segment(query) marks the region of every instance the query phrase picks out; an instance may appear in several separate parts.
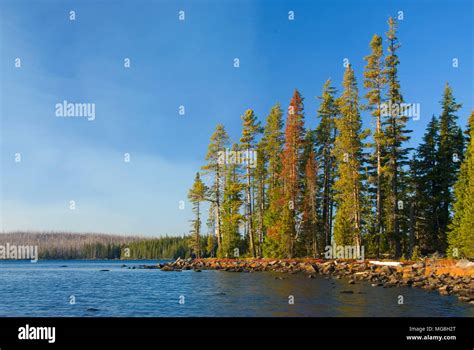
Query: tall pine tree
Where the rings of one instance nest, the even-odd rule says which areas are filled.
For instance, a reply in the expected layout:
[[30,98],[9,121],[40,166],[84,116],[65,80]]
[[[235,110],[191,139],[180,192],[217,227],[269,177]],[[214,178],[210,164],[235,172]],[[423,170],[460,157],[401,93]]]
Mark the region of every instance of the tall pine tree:
[[439,134],[439,122],[437,118],[433,116],[427,127],[427,131],[423,137],[422,143],[418,147],[412,164],[412,168],[415,196],[414,195],[415,208],[415,216],[416,220],[415,231],[416,244],[422,254],[429,254],[435,252],[440,228],[440,179],[444,175],[440,173],[438,158]]
[[391,17],[388,19],[389,29],[386,34],[388,43],[388,53],[385,59],[385,66],[384,73],[388,86],[385,111],[384,132],[384,140],[386,151],[386,157],[383,170],[387,183],[384,209],[386,213],[385,220],[386,218],[387,237],[391,246],[391,254],[397,257],[401,257],[401,243],[404,237],[401,231],[401,221],[406,222],[409,220],[401,220],[408,203],[405,195],[408,179],[405,168],[408,164],[408,155],[411,150],[403,145],[409,140],[410,130],[406,129],[408,117],[402,110],[403,98],[400,91],[400,84],[398,78],[398,70],[399,60],[397,52],[400,46],[397,36],[397,25],[396,20]]
[[253,258],[257,256],[254,219],[253,204],[254,199],[252,195],[254,191],[254,177],[255,169],[252,163],[255,159],[250,158],[250,152],[257,152],[256,145],[257,144],[256,139],[258,134],[262,132],[262,129],[253,111],[249,108],[241,118],[243,123],[242,135],[240,141],[241,142],[240,146],[243,152],[247,153],[247,158],[245,164],[245,176],[246,210],[245,214],[250,252]]
[[464,160],[461,166],[458,179],[455,185],[454,190],[455,199],[454,206],[454,217],[449,227],[448,240],[449,244],[448,251],[448,255],[458,258],[474,258],[474,111],[470,114],[468,129],[469,133],[468,144]]
[[300,186],[301,174],[301,164],[304,145],[304,114],[303,99],[296,88],[289,106],[285,131],[285,142],[283,147],[281,176],[283,188],[283,197],[286,202],[282,209],[281,217],[282,225],[281,223],[282,236],[285,248],[286,256],[292,258],[295,254],[295,243],[297,235],[298,214],[301,196]]
[[227,132],[222,124],[218,124],[214,132],[211,137],[211,141],[208,147],[208,151],[206,157],[207,164],[202,167],[203,170],[213,176],[213,183],[209,190],[208,200],[211,202],[211,209],[213,209],[213,214],[214,218],[213,222],[218,249],[218,251],[221,247],[222,240],[221,225],[222,223],[221,218],[224,175],[225,171],[225,157],[223,156],[229,143],[229,138]]
[[[222,246],[218,253],[220,257],[232,258],[240,256],[240,238],[239,227],[243,218],[240,212],[240,209],[242,205],[242,192],[244,188],[243,184],[239,182],[239,163],[234,159],[230,159],[227,165],[226,169],[224,191],[222,205]],[[235,143],[232,148],[233,154],[238,154],[239,148]],[[239,253],[239,255],[235,254],[237,248]]]
[[200,203],[204,201],[206,196],[207,188],[200,178],[199,172],[197,172],[195,178],[192,188],[189,190],[188,197],[190,201],[193,205],[193,211],[196,219],[192,220],[191,239],[190,247],[193,251],[196,257],[199,258],[201,257],[201,237],[200,233],[201,227],[201,218]]
[[363,145],[362,141],[367,135],[367,131],[362,131],[362,124],[359,109],[359,101],[357,84],[352,66],[348,65],[345,71],[343,81],[343,91],[341,96],[338,101],[339,103],[340,117],[336,120],[336,125],[338,132],[335,142],[334,154],[338,163],[337,178],[334,187],[336,193],[335,198],[337,208],[334,227],[334,237],[336,245],[352,245],[361,246],[362,180],[361,174],[363,162]]
[[272,108],[266,120],[264,131],[264,152],[267,158],[267,184],[266,182],[267,191],[268,207],[265,212],[264,217],[264,221],[266,229],[266,235],[263,249],[264,256],[269,256],[279,257],[284,255],[284,251],[281,227],[281,210],[285,204],[282,195],[283,191],[281,177],[281,172],[282,162],[281,157],[284,139],[282,130],[283,126],[283,112],[279,104],[275,104]]
[[375,33],[370,43],[371,54],[365,57],[367,63],[364,73],[364,87],[369,90],[365,96],[368,102],[368,106],[375,121],[375,131],[373,135],[374,142],[373,145],[374,153],[370,160],[371,170],[370,176],[371,182],[375,188],[375,226],[374,230],[376,235],[376,255],[379,256],[380,250],[380,238],[384,235],[383,204],[383,184],[382,161],[384,154],[384,135],[382,127],[381,110],[383,92],[386,82],[386,78],[383,72],[384,68],[382,38]]
[[322,227],[324,238],[324,244],[327,246],[331,244],[334,200],[333,186],[336,169],[336,164],[333,153],[334,145],[336,134],[336,128],[335,121],[338,115],[338,109],[335,95],[337,90],[331,86],[331,82],[328,78],[324,85],[322,95],[320,98],[321,102],[318,112],[320,121],[316,131],[317,158],[320,171],[319,180],[321,211],[320,216],[321,216],[320,225]]
[[265,214],[268,207],[267,188],[267,183],[268,171],[267,167],[268,163],[268,156],[266,152],[266,142],[265,138],[262,138],[257,145],[257,162],[255,172],[255,227],[257,243],[257,257],[263,257],[263,245],[266,228],[265,223]]
[[437,249],[441,252],[445,252],[447,247],[447,236],[446,238],[447,229],[451,219],[451,213],[453,201],[453,186],[456,181],[463,155],[464,145],[464,139],[461,128],[457,124],[457,118],[456,113],[462,106],[455,101],[451,87],[446,83],[441,103],[442,107],[442,112],[440,116],[440,131],[438,155],[439,170],[441,174],[439,191],[440,201],[439,231],[437,239],[438,244]]
[[322,252],[321,245],[322,241],[318,229],[318,205],[317,201],[318,179],[318,169],[316,161],[316,154],[314,148],[315,141],[313,132],[307,132],[305,142],[305,148],[303,156],[303,166],[302,191],[301,233],[299,236],[299,255],[316,257]]

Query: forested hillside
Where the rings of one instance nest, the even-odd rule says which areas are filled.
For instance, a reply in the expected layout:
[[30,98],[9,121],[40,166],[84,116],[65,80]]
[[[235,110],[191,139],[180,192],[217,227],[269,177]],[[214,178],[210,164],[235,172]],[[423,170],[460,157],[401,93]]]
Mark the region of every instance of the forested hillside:
[[190,253],[188,246],[189,237],[170,237],[166,236],[157,238],[130,236],[112,235],[93,233],[62,233],[56,232],[46,233],[24,232],[12,232],[10,233],[0,234],[0,245],[6,246],[7,244],[21,246],[27,245],[34,246],[38,246],[39,259],[172,259],[188,257]]

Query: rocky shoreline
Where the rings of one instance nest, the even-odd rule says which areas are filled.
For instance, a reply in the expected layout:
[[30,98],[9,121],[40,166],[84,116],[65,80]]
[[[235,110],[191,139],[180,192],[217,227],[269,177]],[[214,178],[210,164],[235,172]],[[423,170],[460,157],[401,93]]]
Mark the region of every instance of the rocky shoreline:
[[302,273],[307,274],[309,278],[314,278],[317,274],[333,278],[346,278],[349,284],[354,284],[360,281],[370,282],[373,287],[380,287],[387,288],[401,286],[417,287],[429,290],[436,290],[442,295],[455,295],[461,301],[474,305],[474,263],[467,261],[461,261],[457,262],[451,261],[426,260],[417,262],[384,262],[362,261],[309,259],[191,259],[178,259],[170,263],[148,266],[142,268],[157,268],[163,271],[172,271],[193,270],[198,273],[204,270],[217,270],[248,273],[268,271],[293,274]]

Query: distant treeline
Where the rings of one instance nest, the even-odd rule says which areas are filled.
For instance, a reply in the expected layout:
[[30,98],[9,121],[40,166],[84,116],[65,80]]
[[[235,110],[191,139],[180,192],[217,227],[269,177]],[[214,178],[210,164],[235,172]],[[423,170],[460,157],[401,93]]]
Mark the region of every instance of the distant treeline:
[[49,232],[45,233],[31,232],[10,232],[8,233],[0,234],[0,245],[6,246],[7,244],[20,246],[31,245],[38,246],[39,259],[175,259],[179,257],[184,258],[190,257],[191,253],[187,236],[168,237],[168,236],[154,238],[131,236],[113,235],[93,233],[71,233]]
[[122,253],[122,259],[177,259],[178,257],[185,258],[190,257],[191,252],[188,241],[188,237],[170,237],[166,236],[158,238],[137,240],[129,243]]

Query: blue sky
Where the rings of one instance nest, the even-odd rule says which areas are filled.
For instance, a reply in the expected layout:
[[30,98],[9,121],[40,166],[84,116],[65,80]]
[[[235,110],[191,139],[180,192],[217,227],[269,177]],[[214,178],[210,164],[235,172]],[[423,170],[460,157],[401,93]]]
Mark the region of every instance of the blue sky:
[[[403,11],[404,19],[399,24],[401,89],[406,102],[421,104],[421,118],[408,124],[414,130],[410,146],[416,146],[431,115],[440,113],[439,103],[445,82],[449,81],[463,109],[458,112],[463,128],[473,104],[473,6],[470,0],[434,1],[246,1],[242,0],[212,1],[123,1],[19,1],[1,0],[0,64],[1,80],[1,201],[0,230],[45,230],[142,234],[146,235],[181,234],[188,232],[191,212],[186,196],[196,171],[202,165],[210,135],[218,122],[223,123],[234,140],[240,137],[241,116],[248,107],[263,121],[274,102],[286,107],[296,87],[304,95],[307,126],[313,128],[317,125],[316,112],[323,83],[329,77],[340,90],[344,58],[348,58],[354,67],[362,95],[363,57],[369,53],[368,43],[375,32],[383,36],[388,16]],[[63,101],[96,103],[96,120],[55,118],[55,105]],[[76,10],[76,21],[69,21],[69,10]],[[178,21],[179,10],[185,10],[186,21]],[[123,162],[123,153],[131,153],[131,163]],[[123,68],[124,58],[131,58],[130,69]],[[240,69],[233,68],[233,58],[240,58]],[[69,200],[76,200],[76,211],[69,210]],[[20,164],[13,161],[17,151],[23,156]],[[185,105],[186,115],[178,115],[179,105]],[[289,10],[295,11],[295,21],[288,21]],[[459,68],[452,68],[452,58],[459,59]],[[365,126],[370,128],[370,117],[364,113]],[[16,57],[21,58],[22,68],[15,68]],[[184,210],[179,209],[180,200],[186,201]]]

